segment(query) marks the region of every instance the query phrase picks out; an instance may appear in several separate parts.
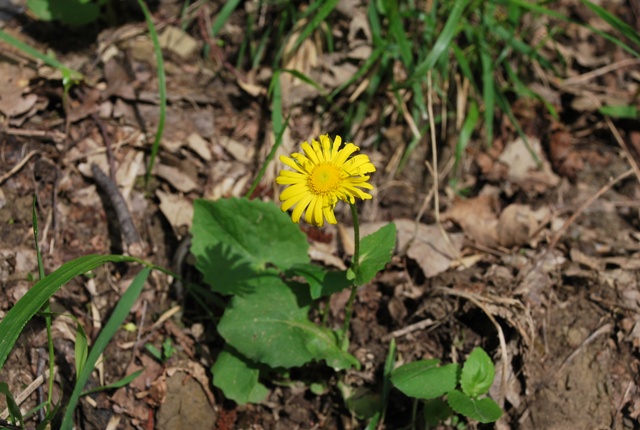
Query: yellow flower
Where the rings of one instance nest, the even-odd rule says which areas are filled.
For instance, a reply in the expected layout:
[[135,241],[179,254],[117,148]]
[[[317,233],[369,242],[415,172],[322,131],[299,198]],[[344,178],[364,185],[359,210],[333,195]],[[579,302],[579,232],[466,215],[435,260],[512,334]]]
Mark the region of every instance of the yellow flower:
[[281,170],[276,180],[278,184],[291,185],[280,194],[280,199],[283,203],[282,210],[286,211],[295,206],[291,216],[293,222],[298,222],[306,209],[305,219],[307,223],[317,226],[323,226],[325,217],[330,224],[338,223],[333,212],[338,199],[353,204],[356,197],[365,200],[373,197],[359,188],[372,190],[373,186],[367,182],[370,177],[365,175],[376,170],[374,166],[366,155],[361,154],[349,157],[360,148],[352,143],[346,143],[343,148],[339,150],[342,140],[338,135],[333,142],[327,134],[319,137],[320,142],[313,140],[311,145],[305,141],[302,145],[303,153],[293,153],[291,157],[281,156],[279,160],[296,171]]

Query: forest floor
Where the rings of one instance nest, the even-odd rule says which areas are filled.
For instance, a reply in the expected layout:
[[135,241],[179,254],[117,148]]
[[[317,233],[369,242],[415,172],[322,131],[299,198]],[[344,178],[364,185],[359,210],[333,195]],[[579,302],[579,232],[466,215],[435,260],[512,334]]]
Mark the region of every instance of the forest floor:
[[[356,295],[351,351],[364,366],[347,377],[352,385],[365,391],[377,388],[391,338],[403,363],[432,357],[458,362],[480,344],[496,362],[496,381],[490,394],[506,411],[495,429],[640,429],[640,283],[639,178],[640,126],[637,120],[614,120],[597,113],[601,104],[637,104],[640,85],[639,63],[624,51],[581,31],[568,29],[561,45],[568,72],[565,80],[553,78],[535,89],[561,113],[555,120],[540,101],[513,98],[511,107],[528,140],[521,140],[506,115],[498,114],[491,147],[475,136],[455,168],[453,142],[437,135],[438,183],[434,183],[432,143],[427,135],[400,166],[412,131],[401,114],[390,114],[383,95],[351,136],[377,167],[374,198],[360,206],[365,234],[385,222],[396,221],[400,243],[391,264]],[[153,12],[164,49],[168,96],[167,119],[159,155],[147,187],[143,180],[159,116],[158,84],[152,44],[144,20],[76,33],[21,16],[5,18],[4,31],[44,52],[51,49],[60,61],[83,72],[87,79],[65,98],[59,74],[2,43],[0,56],[0,318],[26,293],[38,271],[32,226],[32,199],[35,194],[46,273],[81,255],[135,252],[125,246],[109,198],[94,180],[93,163],[117,184],[143,239],[142,257],[194,279],[195,272],[186,247],[195,198],[214,199],[243,196],[274,143],[267,91],[272,71],[264,67],[243,73],[227,60],[242,42],[244,11],[241,7],[220,33],[226,42],[204,59],[198,22],[188,35],[178,25],[181,2],[165,1]],[[237,406],[212,385],[210,369],[222,345],[214,325],[169,276],[154,271],[130,317],[141,333],[123,330],[111,341],[93,384],[110,383],[142,367],[143,374],[126,387],[83,399],[77,417],[77,429],[345,429],[365,427],[349,413],[336,388],[316,396],[301,381],[314,372],[333,381],[336,376],[320,365],[294,371],[289,385],[266,384],[271,392],[262,404]],[[92,340],[137,270],[134,266],[108,265],[67,284],[53,297],[52,312],[75,316]],[[283,109],[290,119],[278,154],[296,151],[302,141],[327,133],[344,135],[337,110],[319,114],[314,89],[283,74]],[[16,396],[46,369],[46,336],[43,319],[35,318],[25,329],[0,374]],[[318,229],[301,224],[309,239],[314,260],[336,267],[345,264],[349,221],[347,204],[337,209],[339,224]],[[53,319],[59,385],[72,384],[75,322],[67,317]],[[384,428],[410,428],[413,402],[393,390]],[[274,178],[280,167],[272,162],[253,198],[278,200]],[[640,31],[640,17],[631,2],[615,2],[612,11]],[[325,85],[355,73],[352,64],[329,63]],[[160,349],[168,338],[176,351],[161,363],[143,348],[148,342]],[[346,34],[354,17],[341,10],[333,33]],[[311,38],[305,54],[326,62],[320,42]],[[21,406],[27,411],[43,401],[42,388],[28,395]],[[596,21],[589,13],[567,0],[573,14]],[[349,293],[335,295],[330,309],[341,309]],[[218,6],[215,1],[199,12],[204,23]],[[461,199],[449,179],[469,192]],[[349,103],[347,92],[334,101],[337,106]],[[330,316],[338,328],[342,318],[337,311]]]

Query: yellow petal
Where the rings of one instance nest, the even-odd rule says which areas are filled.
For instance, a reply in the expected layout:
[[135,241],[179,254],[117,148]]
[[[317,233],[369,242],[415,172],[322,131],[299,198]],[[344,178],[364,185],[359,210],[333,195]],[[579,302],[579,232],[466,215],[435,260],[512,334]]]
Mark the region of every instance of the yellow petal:
[[282,191],[280,195],[280,201],[288,200],[296,196],[303,194],[308,194],[308,189],[305,183],[299,183],[291,186]]
[[352,143],[347,143],[344,148],[339,151],[336,158],[331,161],[340,166],[344,165],[348,157],[355,152],[359,150],[357,146]]
[[[279,158],[281,162],[290,167],[303,174],[306,172],[301,168],[301,166],[300,165],[290,158],[285,156],[280,156]],[[293,153],[292,156],[294,155]]]
[[330,161],[331,159],[331,155],[332,143],[330,138],[329,135],[322,135],[321,137],[320,135],[320,140],[322,148],[322,153],[324,161]]
[[291,217],[293,222],[298,223],[303,212],[306,209],[313,198],[313,196],[311,195],[305,195],[300,201],[295,208],[292,213]]

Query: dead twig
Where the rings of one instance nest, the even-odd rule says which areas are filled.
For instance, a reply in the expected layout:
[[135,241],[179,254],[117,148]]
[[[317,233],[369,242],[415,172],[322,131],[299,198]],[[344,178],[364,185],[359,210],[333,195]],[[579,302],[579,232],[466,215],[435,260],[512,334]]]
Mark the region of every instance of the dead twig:
[[97,114],[93,113],[92,112],[91,117],[97,125],[99,129],[104,143],[109,165],[109,174],[111,179],[115,182],[115,165],[113,153],[111,145],[111,141],[106,130],[106,128],[103,123],[100,119]]
[[566,231],[570,225],[572,225],[581,214],[599,198],[619,182],[634,174],[634,169],[629,169],[618,176],[612,179],[597,192],[588,199],[574,212],[572,216],[568,218],[559,230],[555,232],[546,250],[543,255],[538,261],[542,261],[545,256],[554,249],[559,240]]
[[19,171],[34,155],[39,154],[40,151],[32,150],[19,162],[11,169],[6,173],[0,177],[0,186],[8,179]]
[[133,255],[142,255],[143,247],[141,236],[136,228],[126,203],[116,184],[95,164],[91,166],[95,182],[106,194],[114,209],[126,244],[129,252]]
[[554,380],[564,369],[584,348],[590,344],[598,337],[604,334],[608,334],[612,331],[613,327],[611,323],[607,323],[602,326],[596,330],[590,335],[581,342],[571,353],[564,359],[562,363],[557,369],[554,373]]
[[627,67],[634,66],[640,63],[640,59],[629,58],[588,72],[583,74],[566,79],[562,84],[565,86],[573,85],[587,81],[603,75],[616,70]]
[[[41,374],[31,383],[19,394],[14,399],[17,405],[21,405],[29,396],[49,378],[49,369],[47,369]],[[0,424],[9,416],[9,412],[6,408],[0,415]],[[54,369],[54,373],[58,374],[58,368],[57,365]]]
[[[444,229],[441,222],[439,202],[439,176],[436,138],[435,123],[434,118],[432,93],[433,95],[431,72],[427,73],[427,83],[428,87],[427,96],[427,108],[429,120],[432,158],[432,171],[434,183],[433,185],[434,193],[434,213],[436,224],[445,242],[449,248],[449,253],[457,259],[459,258],[458,253],[452,243],[447,233]],[[428,162],[424,164],[428,167]]]
[[23,137],[27,137],[38,138],[46,140],[51,140],[55,143],[60,143],[64,141],[67,136],[63,133],[57,131],[37,130],[30,130],[11,128],[7,128],[2,130],[2,132],[8,135],[18,136]]
[[503,406],[506,395],[506,382],[509,369],[509,357],[504,333],[499,323],[495,319],[494,317],[481,301],[481,296],[474,294],[442,287],[436,287],[436,290],[448,295],[461,297],[470,301],[473,303],[484,312],[497,330],[502,358],[502,372],[500,388],[500,396],[498,400],[499,405]]
[[382,340],[386,342],[393,338],[397,338],[402,337],[412,332],[421,330],[434,325],[438,322],[428,318],[415,323],[398,330],[396,330],[384,336]]

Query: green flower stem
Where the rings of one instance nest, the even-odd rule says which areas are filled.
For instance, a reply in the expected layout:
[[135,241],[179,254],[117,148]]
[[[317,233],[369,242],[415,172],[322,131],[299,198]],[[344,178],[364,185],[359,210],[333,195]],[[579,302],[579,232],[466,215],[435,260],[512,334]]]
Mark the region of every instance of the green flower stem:
[[[351,287],[351,293],[345,309],[345,318],[342,333],[341,345],[344,351],[348,348],[349,332],[349,327],[353,312],[353,306],[357,291],[357,285],[353,284]],[[350,204],[352,214],[354,229],[354,253],[350,269],[354,274],[358,274],[359,268],[360,240],[359,233],[359,223],[357,209],[355,204]]]
[[[49,374],[47,400],[45,407],[47,414],[51,412],[54,383],[55,354],[52,333],[52,323],[50,302],[50,298],[41,309],[42,313],[44,314],[47,337],[49,361],[48,359],[49,369]],[[36,195],[34,194],[32,201],[32,221],[38,269],[39,280],[45,279],[44,266],[42,256],[39,246],[38,237],[38,222],[36,208]]]

